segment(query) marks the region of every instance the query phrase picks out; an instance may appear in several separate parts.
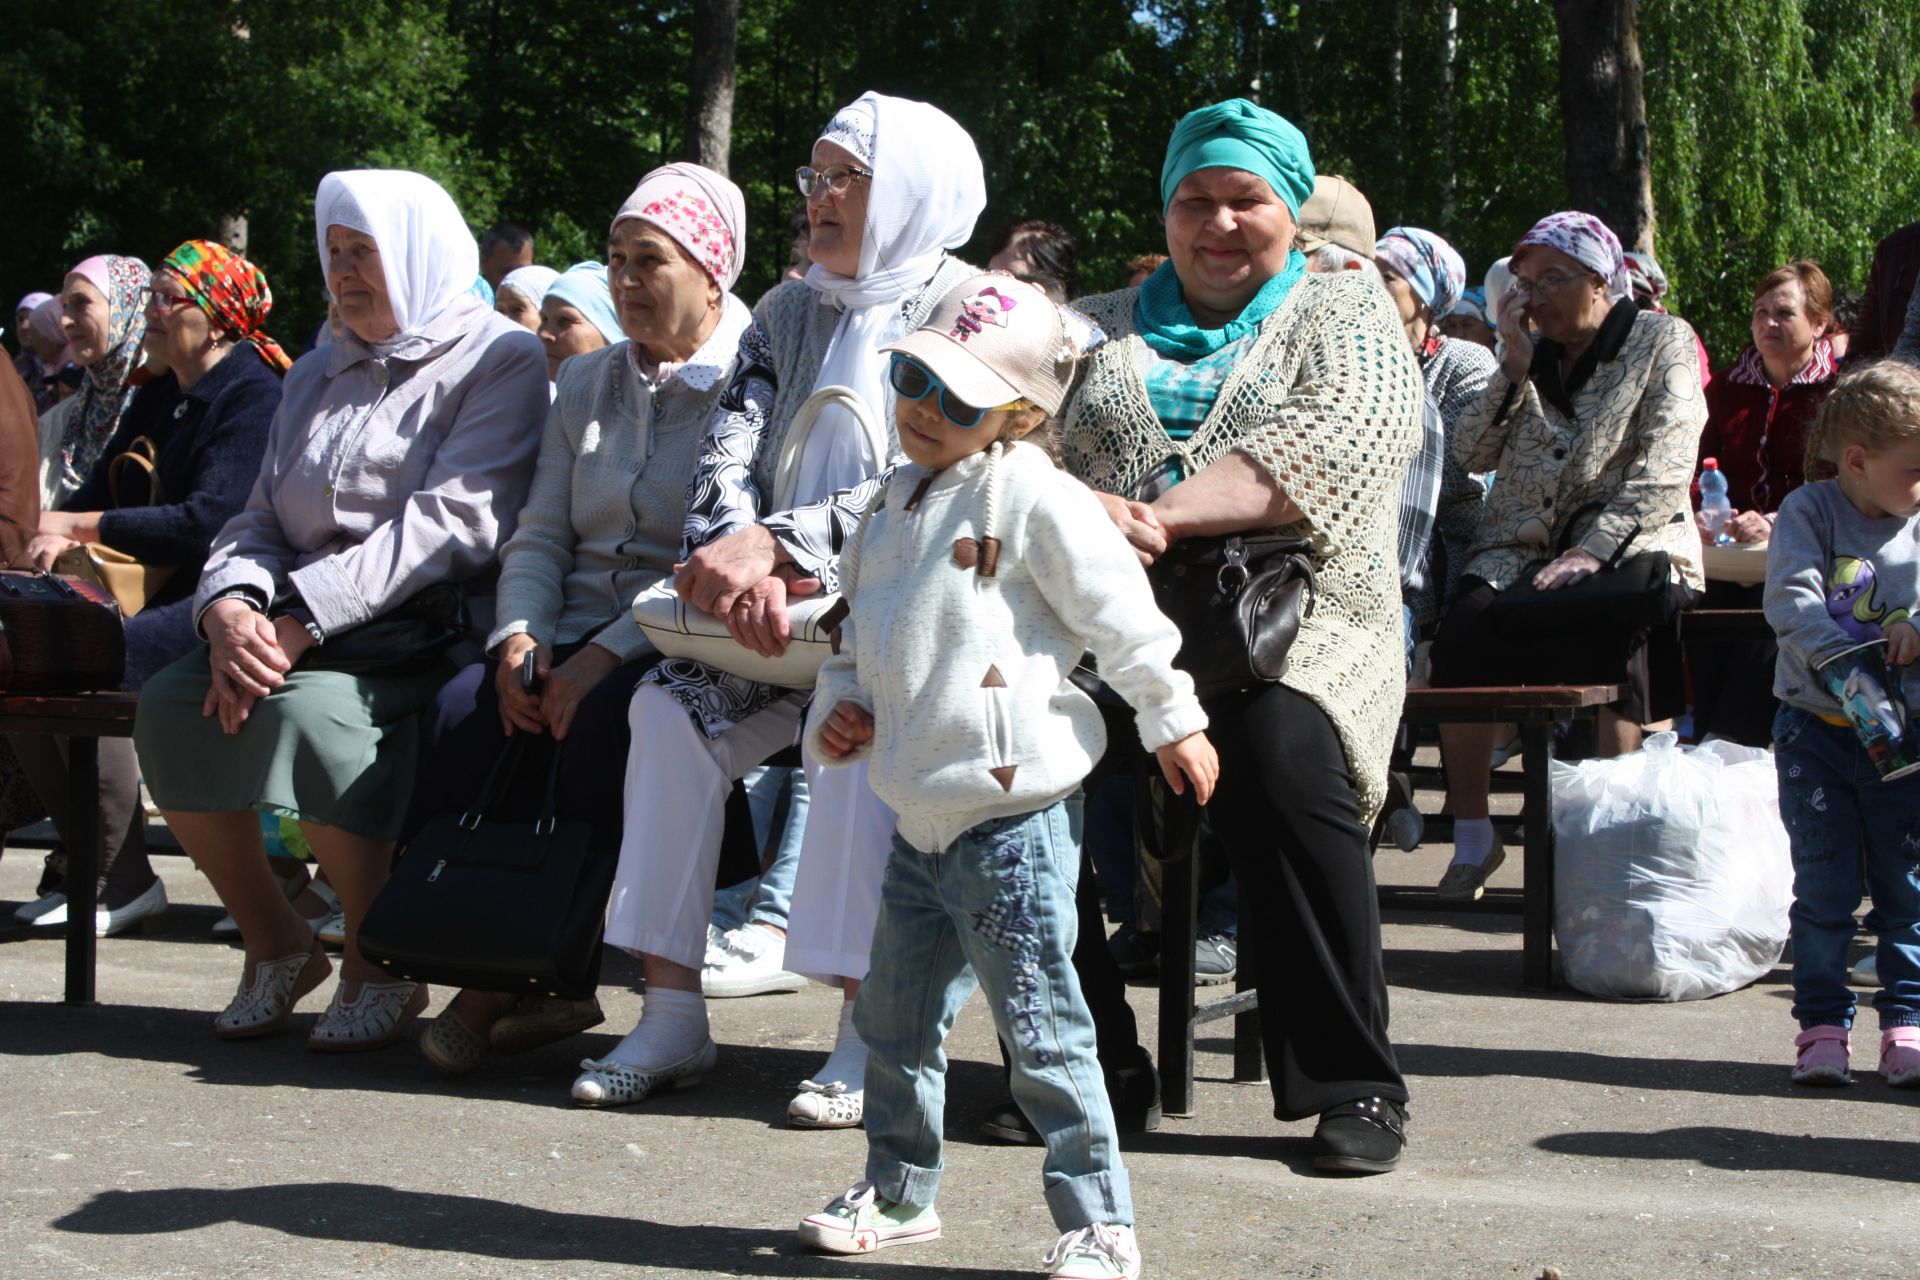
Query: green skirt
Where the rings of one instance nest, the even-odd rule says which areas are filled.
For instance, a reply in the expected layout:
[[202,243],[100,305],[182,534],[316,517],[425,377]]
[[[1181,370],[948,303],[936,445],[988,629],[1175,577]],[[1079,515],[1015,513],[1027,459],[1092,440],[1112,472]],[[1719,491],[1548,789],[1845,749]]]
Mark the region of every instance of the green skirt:
[[455,670],[450,662],[410,675],[352,675],[333,671],[296,669],[278,689],[258,702],[238,734],[223,733],[217,717],[202,717],[201,710],[211,684],[208,648],[203,644],[149,679],[140,694],[134,737],[143,778],[160,808],[193,813],[263,811],[290,815],[369,839],[394,841],[401,831],[414,784],[420,713]]

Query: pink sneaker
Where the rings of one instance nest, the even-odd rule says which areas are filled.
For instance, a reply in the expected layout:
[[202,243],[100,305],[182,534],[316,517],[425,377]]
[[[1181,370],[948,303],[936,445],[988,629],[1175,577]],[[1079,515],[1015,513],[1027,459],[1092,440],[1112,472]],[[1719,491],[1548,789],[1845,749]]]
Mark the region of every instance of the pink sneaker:
[[1920,1088],[1920,1027],[1894,1027],[1884,1031],[1881,1040],[1880,1072],[1888,1085],[1896,1087]]
[[1793,1041],[1799,1053],[1790,1078],[1794,1084],[1828,1086],[1851,1085],[1852,1079],[1849,1068],[1849,1033],[1847,1028],[1833,1025],[1822,1025],[1803,1030]]

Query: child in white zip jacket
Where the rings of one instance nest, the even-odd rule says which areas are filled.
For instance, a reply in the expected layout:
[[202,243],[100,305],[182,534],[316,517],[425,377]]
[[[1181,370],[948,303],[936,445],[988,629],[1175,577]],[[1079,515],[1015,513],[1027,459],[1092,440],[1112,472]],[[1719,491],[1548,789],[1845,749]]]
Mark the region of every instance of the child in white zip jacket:
[[1085,651],[1094,653],[1102,678],[1135,708],[1141,736],[1177,792],[1189,779],[1203,805],[1219,770],[1190,678],[1173,666],[1181,635],[1156,608],[1143,569],[1091,491],[1056,468],[1044,449],[1020,439],[1058,411],[1094,330],[1027,284],[997,273],[963,283],[917,331],[889,349],[904,464],[893,474],[842,561],[842,585],[852,609],[836,655],[822,668],[807,732],[820,759],[841,765],[864,757],[875,793],[899,815],[874,938],[874,965],[857,999],[854,1022],[869,1051],[864,1116],[870,1145],[865,1179],[800,1225],[803,1244],[849,1254],[936,1237],[945,1061],[941,1043],[976,983],[986,989],[1000,1035],[1013,1052],[1013,1093],[1046,1140],[1045,1197],[1062,1236],[1044,1262],[1060,1280],[1139,1275],[1129,1187],[1095,1050],[1094,1028],[1070,960],[1076,939],[1082,781],[1106,748],[1101,713],[1067,678]]

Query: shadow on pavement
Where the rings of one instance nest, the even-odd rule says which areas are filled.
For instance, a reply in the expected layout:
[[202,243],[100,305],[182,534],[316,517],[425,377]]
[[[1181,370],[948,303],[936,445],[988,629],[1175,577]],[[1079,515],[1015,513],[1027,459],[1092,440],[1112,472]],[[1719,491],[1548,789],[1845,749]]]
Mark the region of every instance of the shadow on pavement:
[[1540,1138],[1534,1146],[1558,1154],[1638,1160],[1684,1160],[1734,1172],[1774,1171],[1831,1174],[1900,1182],[1920,1182],[1920,1142],[1850,1137],[1792,1136],[1723,1127],[1686,1127],[1647,1133],[1600,1131],[1571,1132]]
[[[238,1189],[171,1188],[104,1192],[52,1224],[57,1230],[87,1235],[165,1235],[233,1221],[303,1238],[438,1251],[481,1258],[675,1267],[691,1273],[766,1276],[848,1276],[847,1259],[801,1251],[791,1231],[661,1223],[635,1218],[561,1212],[477,1197],[404,1190],[373,1184],[322,1181]],[[885,1262],[865,1257],[857,1266],[862,1277],[1000,1276],[1003,1269]],[[914,1252],[915,1257],[937,1259],[944,1245],[936,1243]]]
[[1912,1106],[1912,1099],[1894,1090],[1870,1087],[1819,1092],[1790,1084],[1787,1064],[1617,1056],[1570,1050],[1516,1049],[1418,1044],[1396,1044],[1396,1054],[1403,1071],[1412,1076],[1467,1078],[1508,1077],[1533,1081],[1554,1080],[1640,1090],[1710,1093],[1742,1097],[1791,1097],[1800,1101],[1836,1100],[1884,1102]]

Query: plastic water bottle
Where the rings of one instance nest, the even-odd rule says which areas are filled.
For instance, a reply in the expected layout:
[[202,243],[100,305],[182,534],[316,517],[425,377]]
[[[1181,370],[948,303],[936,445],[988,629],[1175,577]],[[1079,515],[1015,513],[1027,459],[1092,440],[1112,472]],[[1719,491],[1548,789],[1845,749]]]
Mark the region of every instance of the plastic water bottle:
[[1703,459],[1700,481],[1700,511],[1707,529],[1713,536],[1716,544],[1725,545],[1733,541],[1724,529],[1733,514],[1729,498],[1727,481],[1715,458]]

